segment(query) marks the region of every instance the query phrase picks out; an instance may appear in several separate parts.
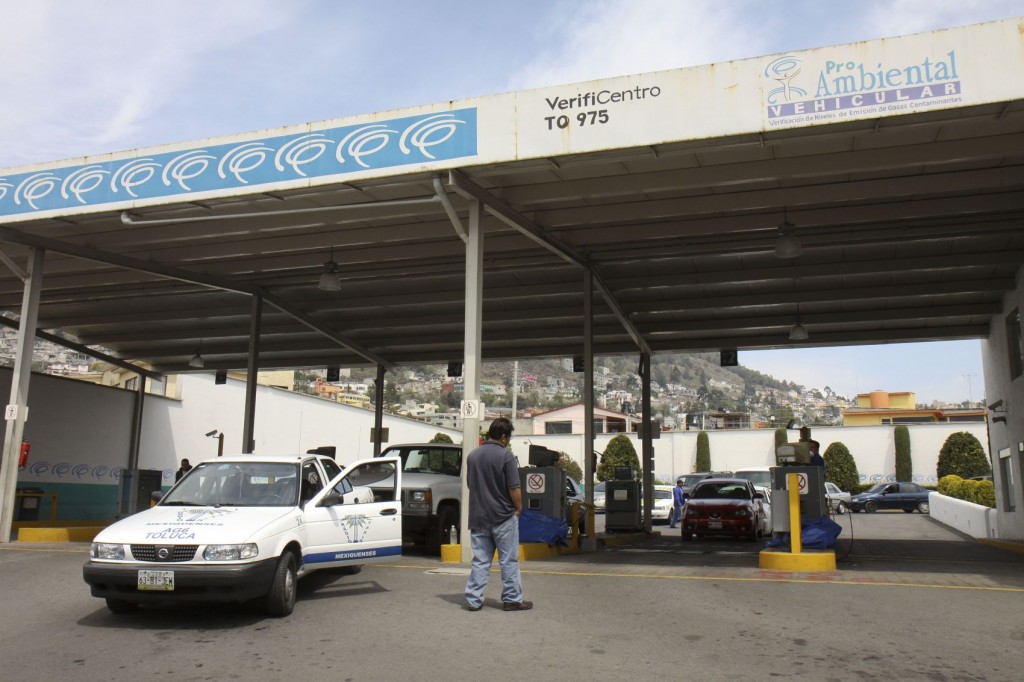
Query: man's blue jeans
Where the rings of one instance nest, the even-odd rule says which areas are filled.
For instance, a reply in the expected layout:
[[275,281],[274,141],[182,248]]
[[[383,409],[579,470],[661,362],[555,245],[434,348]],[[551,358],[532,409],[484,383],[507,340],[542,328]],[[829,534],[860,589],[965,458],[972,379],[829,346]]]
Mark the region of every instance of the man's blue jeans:
[[519,541],[519,518],[514,515],[507,520],[488,530],[471,530],[472,561],[471,572],[465,588],[465,598],[470,607],[477,607],[482,605],[495,550],[497,549],[502,578],[502,590],[501,597],[503,602],[521,602],[523,598],[518,557]]

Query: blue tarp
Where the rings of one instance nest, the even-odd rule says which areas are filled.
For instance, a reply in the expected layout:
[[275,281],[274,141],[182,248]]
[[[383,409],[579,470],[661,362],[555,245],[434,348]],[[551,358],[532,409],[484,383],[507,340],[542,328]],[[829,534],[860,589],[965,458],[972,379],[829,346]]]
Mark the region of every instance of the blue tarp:
[[[835,549],[837,538],[843,528],[826,516],[817,518],[809,519],[801,519],[801,543],[803,549]],[[766,543],[766,547],[790,546],[790,534],[786,533],[782,535],[776,535]]]
[[569,532],[569,527],[563,519],[553,517],[536,510],[524,509],[519,519],[520,543],[543,542],[550,546],[559,545],[568,545],[567,537]]

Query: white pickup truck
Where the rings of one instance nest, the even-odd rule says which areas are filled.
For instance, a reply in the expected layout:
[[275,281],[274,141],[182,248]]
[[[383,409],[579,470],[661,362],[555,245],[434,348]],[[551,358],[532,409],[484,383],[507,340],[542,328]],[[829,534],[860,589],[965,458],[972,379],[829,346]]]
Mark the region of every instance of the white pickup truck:
[[[402,463],[402,531],[403,539],[425,547],[431,554],[439,554],[441,545],[450,542],[452,528],[457,533],[460,525],[461,503],[462,446],[448,443],[419,443],[393,445],[384,450],[380,456],[399,457]],[[576,481],[566,476],[566,498],[584,502],[582,489]]]

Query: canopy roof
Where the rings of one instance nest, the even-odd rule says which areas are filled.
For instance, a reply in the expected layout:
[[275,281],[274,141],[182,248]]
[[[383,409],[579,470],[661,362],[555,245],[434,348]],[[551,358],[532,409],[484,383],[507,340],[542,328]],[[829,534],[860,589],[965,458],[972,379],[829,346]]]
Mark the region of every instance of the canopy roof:
[[[464,225],[471,200],[484,201],[483,358],[500,359],[577,355],[583,350],[583,272],[589,268],[595,277],[594,351],[600,354],[819,346],[986,337],[1024,258],[1024,82],[997,76],[1024,71],[1023,19],[725,64],[510,94],[183,145],[0,171],[0,249],[15,268],[0,268],[0,310],[18,313],[24,290],[18,271],[33,246],[46,248],[38,324],[164,372],[186,371],[189,358],[200,348],[208,369],[246,367],[253,295],[263,299],[260,368],[426,363],[462,359],[466,247],[450,215]],[[804,250],[798,257],[781,258],[774,252],[782,222],[792,223]],[[338,263],[340,291],[320,291],[316,285],[329,258]],[[789,330],[798,319],[809,332],[806,341],[790,341]],[[335,167],[313,167],[330,156]]]

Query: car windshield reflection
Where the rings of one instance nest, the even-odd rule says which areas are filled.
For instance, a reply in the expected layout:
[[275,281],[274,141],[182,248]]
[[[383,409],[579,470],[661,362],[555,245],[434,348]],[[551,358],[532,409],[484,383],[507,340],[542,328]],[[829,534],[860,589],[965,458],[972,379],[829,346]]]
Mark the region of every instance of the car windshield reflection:
[[211,462],[197,465],[161,500],[161,505],[218,506],[294,506],[298,504],[298,469],[297,464],[256,462]]

